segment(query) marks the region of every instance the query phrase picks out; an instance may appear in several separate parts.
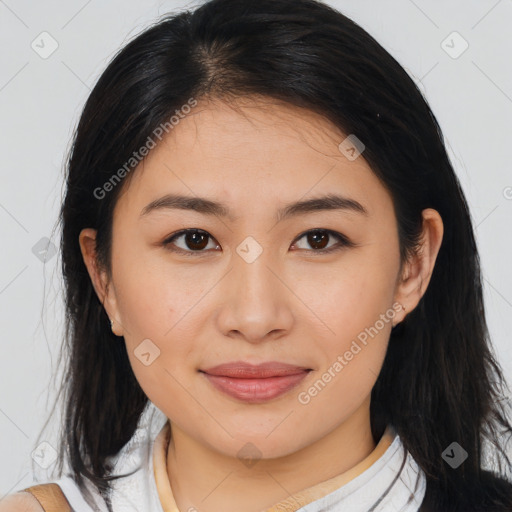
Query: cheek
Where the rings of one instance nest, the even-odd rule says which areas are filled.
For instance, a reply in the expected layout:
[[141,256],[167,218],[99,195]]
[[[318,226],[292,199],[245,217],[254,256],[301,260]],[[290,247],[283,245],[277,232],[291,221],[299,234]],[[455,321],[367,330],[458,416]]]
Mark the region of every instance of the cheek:
[[183,361],[195,360],[192,353],[196,348],[190,341],[196,337],[193,330],[198,323],[194,321],[200,313],[202,304],[196,304],[209,287],[204,285],[190,286],[191,276],[165,263],[164,258],[153,258],[147,252],[132,250],[123,255],[113,258],[113,275],[119,318],[123,326],[125,344],[132,368],[139,383],[148,397],[157,405],[165,404],[171,394],[176,397],[182,396],[183,390],[179,384],[183,379]]
[[[392,307],[399,262],[397,253],[396,258],[377,250],[355,252],[342,261],[340,265],[331,268],[328,275],[319,280],[313,279],[305,282],[305,289],[300,293],[304,297],[308,297],[308,304],[318,315],[327,326],[334,340],[333,347],[346,343],[380,319],[382,314],[388,313],[388,318],[393,313]],[[391,325],[389,318],[385,325]],[[379,322],[379,329],[383,328]]]
[[329,330],[322,340],[323,363],[321,372],[329,372],[325,376],[330,388],[344,387],[359,396],[370,391],[380,371],[385,356],[395,311],[393,307],[394,286],[399,265],[398,254],[378,250],[379,244],[371,244],[375,250],[360,251],[344,259],[343,266],[323,280],[324,285],[315,292],[304,290],[302,296],[317,297],[311,307]]
[[[126,326],[124,337],[127,352],[133,372],[143,391],[154,404],[169,415],[175,415],[177,411],[186,410],[187,406],[183,391],[183,385],[187,382],[183,377],[183,362],[189,359],[192,348],[182,330],[184,322],[179,320],[185,316],[176,288],[163,282],[162,278],[156,279],[150,273],[144,274],[139,272],[130,282],[125,282],[123,289],[123,299],[120,304],[120,310]],[[172,410],[168,411],[170,395],[172,398]]]
[[312,415],[322,414],[331,410],[332,421],[343,421],[359,408],[364,400],[369,396],[381,370],[387,349],[394,311],[389,305],[389,294],[386,289],[380,290],[365,287],[363,292],[349,287],[344,295],[340,293],[338,302],[324,314],[334,333],[325,336],[320,340],[322,356],[322,361],[315,373],[315,378],[311,385],[298,396],[299,403],[304,405]]
[[126,331],[125,340],[135,343],[139,338],[162,339],[167,332],[172,328],[185,304],[186,291],[179,277],[180,273],[169,266],[165,267],[154,258],[148,250],[134,248],[113,260],[113,271],[119,315]]

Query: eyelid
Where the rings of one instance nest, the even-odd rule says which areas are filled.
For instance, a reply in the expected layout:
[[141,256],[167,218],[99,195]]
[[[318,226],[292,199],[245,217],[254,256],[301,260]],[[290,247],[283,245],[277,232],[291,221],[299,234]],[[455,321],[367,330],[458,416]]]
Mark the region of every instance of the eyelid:
[[[321,232],[326,233],[334,238],[338,239],[338,243],[326,249],[300,249],[298,250],[320,255],[331,253],[346,247],[354,247],[357,245],[349,239],[343,234],[333,230],[325,228],[314,228],[312,229],[308,229],[297,236],[292,243],[292,246],[296,244],[299,240],[308,234],[314,232]],[[188,228],[176,232],[173,234],[165,238],[162,244],[165,248],[173,252],[190,256],[198,256],[203,254],[207,254],[211,251],[200,250],[200,251],[183,250],[183,249],[174,247],[172,249],[168,247],[174,240],[188,233],[200,233],[204,234],[214,241],[219,245],[215,238],[208,232],[199,228]]]
[[[324,228],[312,228],[314,229],[309,229],[297,236],[292,245],[296,244],[295,243],[306,235],[312,232],[321,232],[326,233],[331,236],[338,239],[339,243],[341,243],[341,246],[352,247],[356,245],[347,237],[341,233],[330,229]],[[329,249],[313,250],[314,249],[307,250],[310,252],[322,254],[328,253],[331,249],[334,250],[339,248],[339,244],[338,246],[333,246]]]
[[166,249],[172,252],[189,256],[193,256],[210,253],[204,250],[198,251],[184,250],[177,247],[171,248],[169,247],[174,240],[180,237],[189,233],[200,233],[205,235],[216,242],[220,246],[213,236],[206,231],[198,228],[188,228],[176,232],[173,234],[165,238],[162,244]]

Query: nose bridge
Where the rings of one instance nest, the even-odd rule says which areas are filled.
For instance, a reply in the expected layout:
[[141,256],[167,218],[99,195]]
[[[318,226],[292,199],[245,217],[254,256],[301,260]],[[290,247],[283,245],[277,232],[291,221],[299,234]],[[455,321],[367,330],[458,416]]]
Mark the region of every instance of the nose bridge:
[[275,301],[279,298],[280,294],[277,288],[278,284],[274,273],[270,271],[272,263],[270,260],[271,255],[269,250],[263,251],[263,247],[257,246],[255,241],[251,240],[242,242],[237,249],[237,255],[233,263],[234,277],[237,289],[236,294],[240,303],[256,311],[260,309],[275,307]]
[[288,330],[292,322],[292,317],[285,291],[285,287],[276,276],[276,262],[271,261],[272,255],[250,236],[236,248],[237,254],[233,254],[233,265],[223,310],[219,318],[221,330],[227,335],[234,330],[251,342],[261,340],[270,332]]
[[273,295],[269,292],[275,288],[275,275],[269,270],[270,266],[268,259],[268,254],[262,254],[254,261],[249,263],[239,257],[234,269],[237,281],[238,281],[243,292],[245,290],[244,296],[252,296],[264,299]]

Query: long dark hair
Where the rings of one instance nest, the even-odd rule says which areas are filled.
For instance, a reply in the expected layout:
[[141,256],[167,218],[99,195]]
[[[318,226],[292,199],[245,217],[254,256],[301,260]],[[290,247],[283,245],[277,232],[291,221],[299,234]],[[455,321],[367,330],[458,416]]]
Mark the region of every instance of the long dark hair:
[[[212,0],[191,11],[166,16],[128,43],[113,59],[90,94],[77,127],[68,161],[66,191],[61,213],[62,233],[61,247],[67,317],[66,346],[68,364],[63,385],[65,389],[65,418],[59,464],[67,457],[77,483],[83,488],[84,476],[106,495],[113,477],[109,460],[129,441],[148,402],[131,369],[124,344],[113,335],[104,309],[95,293],[81,255],[78,240],[80,231],[88,226],[97,229],[97,249],[100,263],[109,271],[113,211],[123,182],[99,199],[97,193],[164,122],[192,98],[234,98],[246,95],[266,96],[322,114],[347,134],[355,134],[365,145],[364,157],[392,196],[398,223],[401,260],[405,261],[417,249],[423,208],[436,208],[444,221],[444,237],[428,289],[417,307],[392,331],[387,355],[371,396],[371,429],[376,442],[390,423],[428,478],[423,510],[512,510],[512,485],[507,479],[512,469],[500,436],[512,434],[512,428],[501,400],[508,388],[491,348],[484,313],[480,265],[468,206],[446,152],[442,132],[435,117],[415,83],[393,57],[359,26],[333,8],[314,0]],[[467,460],[454,470],[442,458],[443,451],[455,441],[469,454]],[[483,468],[488,457],[493,462],[492,471]]]

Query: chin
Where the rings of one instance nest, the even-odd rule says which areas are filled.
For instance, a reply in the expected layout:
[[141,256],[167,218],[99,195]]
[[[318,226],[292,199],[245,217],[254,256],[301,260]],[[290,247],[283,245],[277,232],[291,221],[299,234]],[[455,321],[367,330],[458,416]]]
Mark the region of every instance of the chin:
[[234,437],[229,439],[224,439],[220,442],[217,440],[205,440],[212,448],[225,456],[240,459],[242,462],[246,461],[247,467],[252,467],[254,463],[261,459],[274,459],[287,456],[299,450],[303,446],[308,444],[306,440],[302,441],[290,432],[274,433],[269,436],[267,431],[261,434],[255,433],[247,434],[249,433],[241,431],[239,432],[232,432]]

